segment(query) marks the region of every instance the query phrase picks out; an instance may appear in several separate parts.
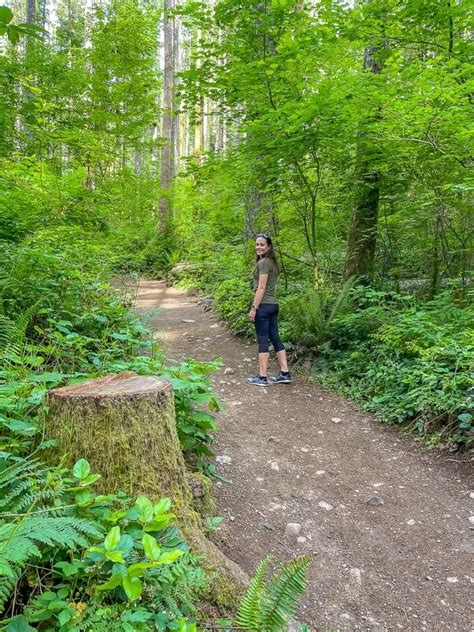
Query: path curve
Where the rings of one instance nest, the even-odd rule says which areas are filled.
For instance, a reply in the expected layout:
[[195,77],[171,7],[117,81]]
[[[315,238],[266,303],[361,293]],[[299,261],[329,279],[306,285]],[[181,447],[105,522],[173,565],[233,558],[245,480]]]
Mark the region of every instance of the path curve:
[[[226,403],[226,409],[218,415],[219,431],[214,448],[218,457],[227,457],[218,469],[232,482],[216,484],[217,514],[225,518],[216,539],[223,552],[251,575],[260,559],[271,552],[283,560],[306,553],[312,558],[311,579],[298,616],[315,630],[358,630],[469,631],[474,629],[472,613],[474,525],[468,518],[474,514],[474,488],[467,464],[443,461],[426,452],[411,439],[377,423],[371,415],[357,410],[353,404],[301,378],[291,385],[275,385],[266,389],[245,385],[244,377],[255,372],[255,345],[246,344],[232,335],[195,299],[161,282],[147,281],[140,285],[138,309],[162,308],[153,321],[155,336],[164,343],[167,355],[176,358],[194,357],[202,361],[222,357],[223,365],[213,378],[215,389]],[[287,523],[301,524],[300,537],[284,535]]]

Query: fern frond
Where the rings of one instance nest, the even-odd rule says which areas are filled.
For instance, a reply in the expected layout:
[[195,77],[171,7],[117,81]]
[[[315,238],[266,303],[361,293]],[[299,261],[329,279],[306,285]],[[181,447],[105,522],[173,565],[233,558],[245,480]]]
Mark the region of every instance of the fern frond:
[[161,597],[166,609],[173,614],[176,618],[181,617],[183,613],[181,611],[179,607],[177,602],[173,596],[169,594],[162,594]]
[[22,460],[5,467],[5,461],[3,462],[4,468],[0,473],[0,509],[2,512],[19,513],[23,511],[35,501],[46,499],[46,492],[40,490],[41,482],[45,480],[47,470],[38,460]]
[[41,515],[30,518],[26,517],[20,521],[3,524],[0,528],[0,575],[12,576],[15,568],[24,566],[32,557],[37,557],[41,555],[40,545],[63,547],[74,550],[80,547],[87,547],[92,539],[97,539],[101,537],[102,533],[96,524],[87,520],[69,517],[58,517]]
[[158,567],[151,571],[149,580],[154,586],[153,602],[158,610],[169,610],[177,618],[189,615],[197,610],[193,602],[198,594],[208,585],[209,578],[202,568],[196,565],[200,563],[201,558],[187,552],[172,565]]
[[39,301],[32,305],[15,320],[12,319],[0,313],[0,356],[7,360],[12,357],[17,358],[21,357],[25,348],[26,342],[26,332],[29,324],[39,305]]
[[269,564],[273,556],[268,556],[260,562],[248,588],[241,602],[237,615],[237,624],[246,630],[256,632],[261,631],[260,623],[261,611],[261,602],[265,589],[265,585],[264,581],[266,572]]
[[308,571],[310,563],[310,559],[307,555],[293,560],[283,566],[281,572],[272,578],[268,587],[267,594],[264,599],[261,611],[261,625],[260,630],[276,632],[285,628],[289,620],[296,610],[298,603],[298,598],[304,594],[305,589],[308,578]]
[[21,574],[19,570],[14,570],[11,576],[5,577],[0,577],[0,614],[4,611],[6,605],[12,596],[13,591],[19,579]]
[[329,322],[332,322],[334,319],[336,317],[346,310],[350,302],[350,295],[351,291],[356,283],[358,279],[357,277],[351,277],[343,284],[337,293],[330,312],[329,317]]
[[15,322],[6,316],[0,313],[0,351],[6,349],[12,342],[14,338],[15,332]]

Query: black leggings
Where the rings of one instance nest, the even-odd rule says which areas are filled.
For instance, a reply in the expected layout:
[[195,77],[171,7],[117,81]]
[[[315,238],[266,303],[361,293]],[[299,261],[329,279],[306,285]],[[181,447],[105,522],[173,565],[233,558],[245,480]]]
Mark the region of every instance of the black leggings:
[[276,353],[277,352],[281,351],[285,348],[279,336],[277,319],[278,319],[279,308],[278,304],[260,304],[255,317],[255,324],[259,353],[268,353],[269,349],[269,340],[271,341]]

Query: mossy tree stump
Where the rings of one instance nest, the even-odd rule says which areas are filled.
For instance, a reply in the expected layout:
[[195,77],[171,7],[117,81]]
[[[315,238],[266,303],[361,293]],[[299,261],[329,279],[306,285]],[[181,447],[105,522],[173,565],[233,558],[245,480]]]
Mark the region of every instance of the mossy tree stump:
[[79,384],[51,390],[48,395],[48,411],[47,435],[57,440],[62,452],[66,452],[72,462],[84,457],[89,461],[92,471],[100,473],[102,477],[98,484],[100,491],[109,493],[121,490],[132,495],[172,496],[181,502],[187,497],[188,491],[185,466],[176,430],[173,390],[171,383],[154,376],[139,376],[134,373],[129,372],[92,380]]
[[247,578],[240,568],[223,555],[202,533],[200,516],[191,508],[192,496],[189,473],[186,468],[177,434],[172,383],[155,376],[140,376],[130,371],[119,374],[96,379],[79,384],[51,390],[47,398],[48,410],[46,422],[46,436],[57,441],[60,451],[67,454],[70,466],[80,458],[87,458],[93,472],[101,474],[98,490],[105,493],[123,491],[132,496],[143,494],[155,499],[166,496],[170,497],[179,523],[188,542],[195,551],[204,554],[213,568],[226,576],[230,595],[247,583]]

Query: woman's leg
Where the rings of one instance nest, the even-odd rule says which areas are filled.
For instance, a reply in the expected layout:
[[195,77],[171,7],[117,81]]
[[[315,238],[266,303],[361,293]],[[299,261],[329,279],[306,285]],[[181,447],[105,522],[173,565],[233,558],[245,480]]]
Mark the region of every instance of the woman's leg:
[[269,356],[269,323],[270,323],[267,305],[261,305],[257,311],[255,319],[255,325],[257,337],[258,347],[259,376],[267,377],[267,371]]
[[269,337],[276,352],[276,354],[280,367],[281,371],[285,373],[288,372],[288,366],[286,352],[283,344],[279,336],[278,327],[278,318],[279,308],[277,305],[276,308],[269,318]]
[[260,353],[259,351],[258,355],[259,371],[259,375],[266,378],[267,374],[269,357],[269,353]]
[[276,353],[276,354],[279,364],[281,371],[285,373],[288,372],[288,365],[287,361],[286,350],[285,351],[284,349],[280,351]]

